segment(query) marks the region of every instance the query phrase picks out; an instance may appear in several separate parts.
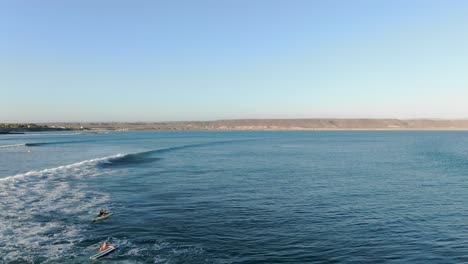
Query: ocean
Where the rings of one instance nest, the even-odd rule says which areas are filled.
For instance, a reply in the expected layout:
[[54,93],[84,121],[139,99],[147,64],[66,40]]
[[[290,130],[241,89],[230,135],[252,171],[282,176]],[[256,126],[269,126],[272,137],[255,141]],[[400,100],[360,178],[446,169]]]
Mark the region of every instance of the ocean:
[[[118,132],[96,133],[62,132],[30,133],[22,135],[0,135],[0,263],[88,263],[103,242],[119,245],[119,249],[97,261],[104,263],[457,263],[468,262],[468,132],[444,131],[312,131],[256,132],[175,131],[171,132]],[[101,207],[115,214],[99,222],[91,222]]]

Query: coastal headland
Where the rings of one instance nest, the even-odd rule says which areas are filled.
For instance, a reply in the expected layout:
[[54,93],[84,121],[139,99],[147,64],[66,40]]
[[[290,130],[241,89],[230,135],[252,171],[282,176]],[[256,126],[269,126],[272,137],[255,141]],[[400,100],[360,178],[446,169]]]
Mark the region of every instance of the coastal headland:
[[113,131],[138,130],[208,130],[220,131],[237,130],[243,131],[270,130],[468,130],[468,120],[452,120],[418,119],[407,120],[397,119],[236,119],[234,120],[198,121],[156,122],[92,122],[80,123],[76,122],[29,124],[0,124],[0,133],[14,133],[38,131],[77,130],[102,131],[108,130]]
[[54,131],[60,131],[75,130],[77,129],[73,126],[74,127],[68,126],[57,126],[51,125],[51,126],[44,124],[37,124],[29,123],[25,124],[21,123],[0,123],[0,134],[22,134],[25,132],[31,132]]

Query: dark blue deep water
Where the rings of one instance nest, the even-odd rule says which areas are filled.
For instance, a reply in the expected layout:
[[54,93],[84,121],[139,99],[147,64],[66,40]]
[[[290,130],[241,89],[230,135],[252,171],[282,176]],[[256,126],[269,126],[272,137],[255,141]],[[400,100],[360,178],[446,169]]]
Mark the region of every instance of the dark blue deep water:
[[[0,263],[86,263],[104,241],[120,245],[120,249],[97,262],[102,263],[460,263],[468,261],[468,132],[351,132],[131,132],[88,134],[55,132],[20,135],[0,135]],[[107,219],[96,223],[91,222],[100,208],[105,208],[115,214]]]

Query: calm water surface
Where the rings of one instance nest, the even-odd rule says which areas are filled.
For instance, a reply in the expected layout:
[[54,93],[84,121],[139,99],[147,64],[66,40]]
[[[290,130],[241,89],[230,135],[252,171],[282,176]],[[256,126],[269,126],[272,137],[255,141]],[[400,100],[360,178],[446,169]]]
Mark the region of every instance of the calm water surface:
[[[379,132],[136,132],[89,134],[55,132],[20,135],[0,135],[0,263],[86,263],[104,241],[120,245],[119,250],[101,259],[99,263],[460,263],[468,261],[468,132]],[[112,217],[97,223],[90,222],[101,207],[115,213]]]

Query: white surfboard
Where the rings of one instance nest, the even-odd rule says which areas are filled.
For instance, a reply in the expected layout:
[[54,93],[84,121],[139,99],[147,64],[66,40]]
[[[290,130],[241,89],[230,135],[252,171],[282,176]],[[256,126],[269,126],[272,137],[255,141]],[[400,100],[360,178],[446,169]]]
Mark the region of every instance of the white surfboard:
[[117,246],[111,246],[111,247],[90,257],[90,259],[94,260],[102,257],[107,255],[108,254],[114,251],[119,247]]

